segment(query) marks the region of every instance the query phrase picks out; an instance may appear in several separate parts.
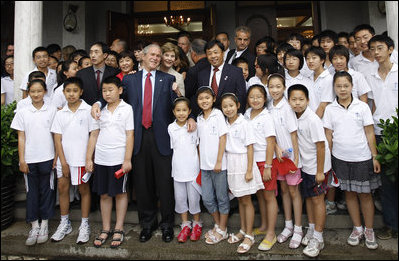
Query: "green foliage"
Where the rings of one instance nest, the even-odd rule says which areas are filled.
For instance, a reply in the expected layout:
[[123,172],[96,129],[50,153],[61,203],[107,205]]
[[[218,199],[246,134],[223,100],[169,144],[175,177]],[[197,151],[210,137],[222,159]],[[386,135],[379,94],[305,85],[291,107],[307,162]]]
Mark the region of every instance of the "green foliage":
[[10,182],[14,180],[19,171],[18,144],[18,135],[16,130],[10,128],[11,123],[14,117],[14,111],[16,108],[16,100],[14,102],[6,106],[2,105],[1,108],[1,182]]
[[[378,154],[376,158],[380,163],[380,164],[384,166],[384,174],[389,177],[389,179],[393,182],[397,181],[398,171],[398,108],[396,108],[396,112],[397,116],[392,116],[392,119],[388,119],[385,121],[381,118],[378,126],[382,128],[382,142],[377,146]],[[393,122],[390,121],[393,120]]]

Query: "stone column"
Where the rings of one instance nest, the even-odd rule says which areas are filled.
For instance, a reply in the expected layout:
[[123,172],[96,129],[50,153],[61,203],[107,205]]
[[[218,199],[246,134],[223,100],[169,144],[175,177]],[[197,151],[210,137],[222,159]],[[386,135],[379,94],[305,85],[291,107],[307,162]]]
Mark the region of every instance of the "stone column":
[[395,49],[398,50],[398,2],[396,1],[385,1],[386,10],[387,28],[388,34],[394,41],[395,45]]
[[15,49],[14,56],[14,88],[15,98],[18,102],[22,97],[22,92],[20,88],[21,83],[27,72],[31,71],[34,67],[32,56],[32,51],[37,47],[42,45],[42,19],[43,1],[15,1],[15,16],[14,39],[14,45]]

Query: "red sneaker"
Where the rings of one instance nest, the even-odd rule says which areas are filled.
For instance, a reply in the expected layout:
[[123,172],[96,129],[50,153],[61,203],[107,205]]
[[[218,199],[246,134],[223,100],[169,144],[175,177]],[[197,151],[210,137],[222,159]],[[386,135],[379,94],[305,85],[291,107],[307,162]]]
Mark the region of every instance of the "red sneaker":
[[197,224],[196,224],[193,229],[191,234],[190,239],[192,241],[196,241],[200,239],[201,237],[202,231],[202,227]]
[[177,236],[178,242],[182,243],[186,242],[191,233],[191,231],[190,227],[186,226],[181,230],[181,231],[178,236],[178,238]]

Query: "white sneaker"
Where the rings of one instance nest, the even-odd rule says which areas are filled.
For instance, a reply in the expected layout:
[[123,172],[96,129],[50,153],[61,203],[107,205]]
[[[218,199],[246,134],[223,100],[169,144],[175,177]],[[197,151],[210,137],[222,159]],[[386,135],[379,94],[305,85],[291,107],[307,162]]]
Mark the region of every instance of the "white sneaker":
[[364,235],[363,231],[359,231],[355,228],[353,228],[353,230],[349,237],[348,236],[347,243],[350,245],[355,246],[359,245],[360,241],[363,237]]
[[365,243],[367,248],[370,249],[376,249],[378,248],[378,244],[376,240],[375,235],[373,230],[365,229],[364,235],[365,237]]
[[39,234],[37,238],[37,242],[38,244],[45,243],[48,239],[48,226],[42,226],[40,229]]
[[335,202],[332,202],[326,201],[326,214],[328,215],[333,214],[337,212],[337,208]]
[[36,244],[40,229],[39,227],[35,228],[32,228],[29,233],[28,237],[25,243],[26,246],[31,246]]
[[89,224],[85,223],[87,224],[81,224],[79,228],[79,234],[76,243],[79,244],[83,244],[89,241],[90,233],[90,228]]
[[313,238],[313,234],[314,230],[311,230],[309,227],[306,234],[304,237],[303,237],[301,242],[303,246],[304,245],[307,246],[310,240]]
[[61,241],[66,235],[71,233],[72,232],[72,228],[70,220],[62,222],[61,222],[56,231],[51,238],[51,241],[56,242]]
[[319,242],[317,239],[313,238],[309,241],[309,242],[307,246],[303,251],[303,254],[310,257],[317,257],[322,249],[324,248],[324,242]]
[[346,201],[344,200],[341,201],[336,203],[337,208],[340,210],[347,210],[347,208]]

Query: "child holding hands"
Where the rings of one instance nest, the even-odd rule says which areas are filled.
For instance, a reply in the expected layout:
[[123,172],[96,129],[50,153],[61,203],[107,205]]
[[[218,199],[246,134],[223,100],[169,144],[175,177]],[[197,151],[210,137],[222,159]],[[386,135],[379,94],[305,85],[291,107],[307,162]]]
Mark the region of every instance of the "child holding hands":
[[[93,242],[95,247],[101,247],[113,233],[111,248],[117,248],[122,244],[124,237],[123,225],[127,209],[128,200],[126,188],[128,173],[132,168],[131,159],[133,150],[134,134],[134,130],[133,111],[131,106],[118,97],[123,91],[120,80],[115,75],[104,80],[102,84],[102,95],[107,104],[101,111],[101,118],[97,121],[94,120],[89,140],[86,157],[86,171],[90,172],[94,171],[93,190],[101,197],[100,201],[102,221],[102,230],[99,236]],[[116,219],[115,230],[111,232],[111,215],[112,211],[113,197],[115,197],[116,205]],[[123,170],[124,176],[118,179],[114,175],[119,170]],[[93,158],[95,148],[95,157],[93,165]]]

